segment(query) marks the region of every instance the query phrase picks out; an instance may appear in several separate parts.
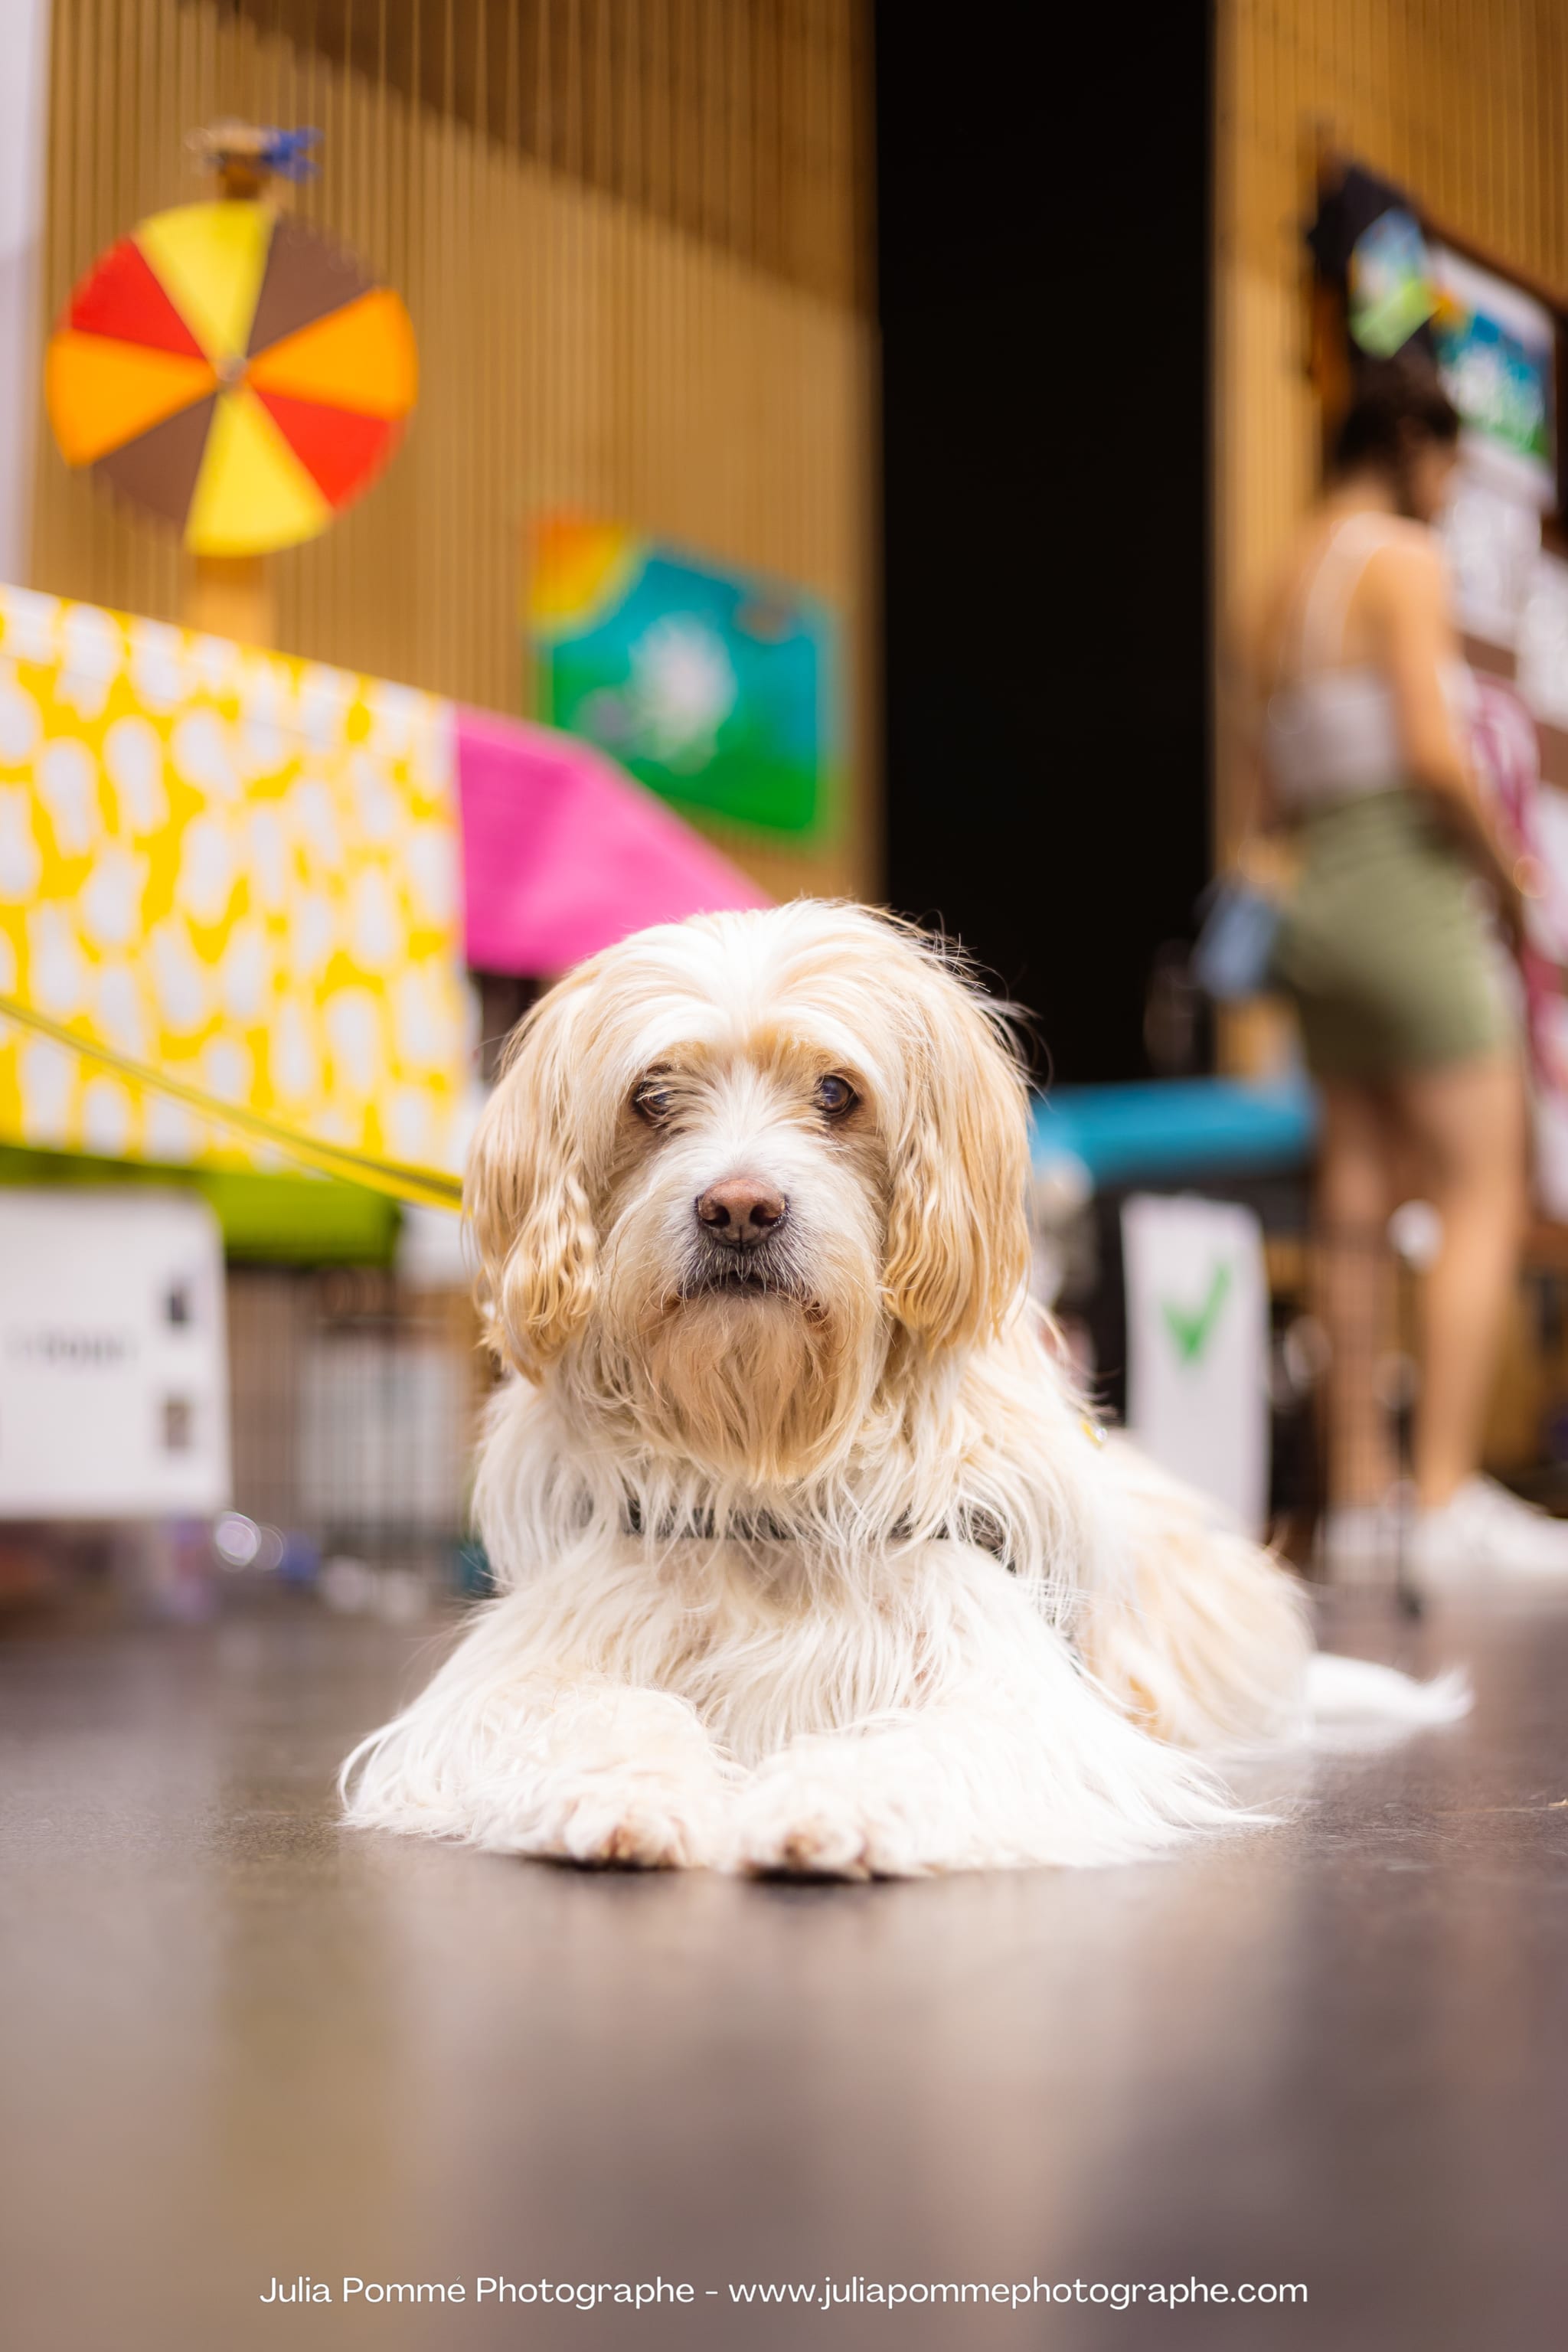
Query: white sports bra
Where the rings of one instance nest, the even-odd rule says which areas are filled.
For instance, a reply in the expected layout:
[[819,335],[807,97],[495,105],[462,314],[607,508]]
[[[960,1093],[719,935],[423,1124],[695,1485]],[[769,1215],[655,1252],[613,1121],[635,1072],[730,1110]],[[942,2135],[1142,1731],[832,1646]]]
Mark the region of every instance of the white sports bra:
[[[1393,686],[1376,667],[1344,665],[1343,640],[1349,604],[1366,563],[1376,550],[1414,527],[1396,517],[1371,512],[1349,516],[1334,530],[1300,593],[1295,668],[1269,701],[1265,726],[1265,757],[1279,799],[1296,813],[1398,786],[1405,765]],[[1457,660],[1446,666],[1441,682],[1456,728],[1463,729],[1474,708],[1474,683],[1468,667]]]

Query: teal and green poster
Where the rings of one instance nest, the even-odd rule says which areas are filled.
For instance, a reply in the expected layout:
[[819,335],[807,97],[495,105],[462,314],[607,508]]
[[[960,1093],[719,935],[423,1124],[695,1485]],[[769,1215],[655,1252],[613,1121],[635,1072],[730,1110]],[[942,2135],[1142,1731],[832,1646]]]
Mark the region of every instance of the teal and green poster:
[[779,584],[697,561],[621,526],[554,516],[536,527],[525,614],[534,656],[537,717],[593,744],[687,814],[715,816],[805,845],[819,840],[831,823],[837,785],[837,643],[832,616],[818,600]]
[[1557,501],[1557,477],[1553,436],[1556,400],[1557,321],[1545,306],[1509,280],[1439,246],[1432,250],[1439,299],[1434,321],[1436,352],[1444,384],[1465,423],[1468,457],[1508,492],[1549,510]]

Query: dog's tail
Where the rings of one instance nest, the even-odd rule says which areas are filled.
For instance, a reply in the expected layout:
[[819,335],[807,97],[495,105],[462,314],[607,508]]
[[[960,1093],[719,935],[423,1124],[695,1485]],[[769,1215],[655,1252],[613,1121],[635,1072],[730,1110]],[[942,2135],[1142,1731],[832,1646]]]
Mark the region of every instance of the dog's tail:
[[1457,1723],[1470,1712],[1473,1696],[1465,1673],[1454,1668],[1426,1683],[1369,1660],[1319,1653],[1309,1661],[1307,1690],[1310,1737],[1325,1744],[1360,1744],[1363,1739],[1374,1743]]

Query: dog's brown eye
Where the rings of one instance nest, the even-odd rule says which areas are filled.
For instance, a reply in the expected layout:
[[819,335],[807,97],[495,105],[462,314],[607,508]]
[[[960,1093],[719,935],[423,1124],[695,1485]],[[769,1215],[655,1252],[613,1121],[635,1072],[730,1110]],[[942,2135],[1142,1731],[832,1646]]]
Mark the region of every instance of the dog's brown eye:
[[830,1075],[818,1081],[815,1097],[817,1108],[828,1118],[841,1118],[856,1106],[858,1097],[847,1079],[839,1075]]
[[660,1081],[651,1079],[644,1082],[635,1090],[632,1099],[634,1110],[649,1125],[658,1126],[666,1122],[674,1112],[674,1097],[670,1088]]

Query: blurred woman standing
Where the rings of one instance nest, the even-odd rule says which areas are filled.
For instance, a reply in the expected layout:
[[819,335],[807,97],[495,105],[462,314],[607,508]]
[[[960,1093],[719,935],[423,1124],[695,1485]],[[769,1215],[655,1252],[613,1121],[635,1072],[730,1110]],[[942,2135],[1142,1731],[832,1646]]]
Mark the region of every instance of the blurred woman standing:
[[1394,1465],[1373,1383],[1386,1293],[1377,1275],[1390,1211],[1413,1191],[1441,1216],[1441,1244],[1423,1286],[1422,1377],[1415,1435],[1415,1524],[1409,1551],[1416,1579],[1428,1584],[1485,1573],[1568,1574],[1568,1530],[1479,1474],[1484,1422],[1516,1266],[1526,1195],[1526,1105],[1520,993],[1504,940],[1517,951],[1524,936],[1517,851],[1482,804],[1464,743],[1473,688],[1454,625],[1446,561],[1433,529],[1457,468],[1459,419],[1429,363],[1401,356],[1370,374],[1340,428],[1327,492],[1303,528],[1268,603],[1260,641],[1266,814],[1295,831],[1301,864],[1275,954],[1276,971],[1295,999],[1323,1114],[1316,1207],[1328,1242],[1321,1309],[1331,1340],[1327,1557],[1346,1572],[1387,1557]]

